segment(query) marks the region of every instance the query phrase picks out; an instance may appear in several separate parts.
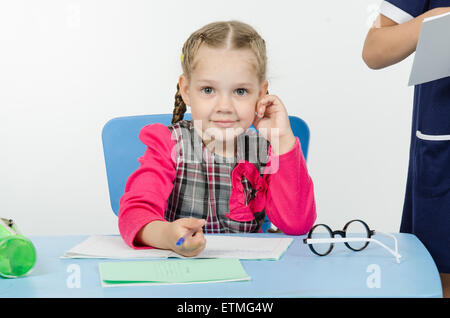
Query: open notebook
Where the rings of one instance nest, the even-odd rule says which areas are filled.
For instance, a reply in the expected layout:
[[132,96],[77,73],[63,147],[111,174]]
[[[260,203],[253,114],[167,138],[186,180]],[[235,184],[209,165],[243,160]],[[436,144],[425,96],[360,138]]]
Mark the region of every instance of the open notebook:
[[[198,255],[194,258],[224,258],[278,260],[292,243],[293,239],[280,237],[268,238],[261,238],[238,236],[216,235],[204,235],[207,241],[206,248]],[[64,253],[60,258],[94,258],[117,259],[126,259],[167,258],[171,257],[184,258],[184,257],[174,252],[168,250],[150,249],[142,249],[136,250],[126,245],[121,237],[116,235],[94,235]]]

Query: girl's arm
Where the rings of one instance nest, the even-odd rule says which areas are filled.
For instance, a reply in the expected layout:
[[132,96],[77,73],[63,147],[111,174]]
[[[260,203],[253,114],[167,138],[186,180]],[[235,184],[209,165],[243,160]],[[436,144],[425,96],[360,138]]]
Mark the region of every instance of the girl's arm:
[[379,15],[373,26],[369,31],[366,38],[362,54],[363,59],[368,66],[372,69],[381,69],[399,62],[406,58],[416,50],[421,27],[424,19],[430,17],[450,12],[450,7],[444,7],[430,10],[423,14],[405,23],[399,24],[383,15]]
[[308,173],[305,160],[301,150],[299,139],[295,138],[296,139],[294,147],[289,151],[280,155],[272,155],[269,166],[272,172],[271,174],[265,174],[266,181],[268,185],[265,210],[270,221],[278,228],[286,234],[291,235],[299,235],[307,233],[313,225],[316,218],[316,208],[315,204],[313,183]]
[[[142,128],[139,138],[147,147],[145,154],[137,160],[142,164],[128,179],[125,188],[125,192],[120,201],[119,218],[119,230],[125,242],[133,248],[149,248],[149,247],[172,250],[181,255],[188,257],[197,255],[205,248],[206,244],[202,229],[206,220],[190,218],[182,218],[172,222],[168,222],[163,218],[167,205],[167,200],[171,194],[176,173],[176,163],[172,155],[176,146],[167,127],[161,124],[153,124]],[[185,243],[179,246],[175,244],[181,236],[185,237]],[[192,233],[188,236],[184,235]]]
[[[174,146],[170,131],[163,125],[159,124],[147,125],[142,129],[139,135],[140,139],[147,147],[144,155],[138,159],[140,166],[135,172],[131,174],[127,181],[124,193],[120,200],[119,219],[119,230],[125,242],[132,247],[137,248],[150,245],[150,246],[164,248],[164,243],[165,239],[164,230],[170,225],[164,218],[164,212],[166,208],[168,198],[173,188],[173,182],[175,177],[176,169],[175,164],[171,157],[171,152]],[[144,241],[142,235],[144,226],[153,231],[146,231],[146,234],[153,233],[146,236],[147,240]],[[153,235],[157,238],[153,240]]]

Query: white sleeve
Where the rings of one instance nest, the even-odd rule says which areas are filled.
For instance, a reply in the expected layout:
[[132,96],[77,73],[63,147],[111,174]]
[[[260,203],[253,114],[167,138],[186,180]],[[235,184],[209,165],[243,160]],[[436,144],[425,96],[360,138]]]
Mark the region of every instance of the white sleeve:
[[387,1],[383,1],[380,5],[379,13],[384,15],[385,16],[398,23],[399,24],[401,24],[413,19],[414,17],[408,13]]

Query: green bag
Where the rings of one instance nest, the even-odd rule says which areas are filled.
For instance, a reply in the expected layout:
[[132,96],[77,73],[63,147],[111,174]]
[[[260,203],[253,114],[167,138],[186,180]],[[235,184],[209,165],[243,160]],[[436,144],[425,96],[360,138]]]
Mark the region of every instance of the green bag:
[[0,218],[0,277],[9,278],[14,278],[23,276],[30,272],[30,270],[34,267],[36,260],[36,251],[34,246],[31,241],[20,233],[17,227],[12,220],[8,219]]

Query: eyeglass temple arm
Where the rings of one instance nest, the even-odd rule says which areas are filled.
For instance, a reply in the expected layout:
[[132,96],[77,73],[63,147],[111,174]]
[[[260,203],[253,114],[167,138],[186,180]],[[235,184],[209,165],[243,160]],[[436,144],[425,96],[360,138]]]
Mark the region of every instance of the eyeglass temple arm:
[[[396,259],[397,263],[400,263],[399,258],[400,260],[401,256],[397,251],[397,243],[396,238],[391,235],[387,235],[393,237],[395,241],[396,251],[394,251],[390,248],[384,244],[377,240],[370,238],[332,238],[330,239],[326,238],[310,239],[306,239],[305,243],[310,244],[319,243],[323,243],[354,242],[359,242],[363,241],[366,242],[370,242],[372,241],[378,244],[389,251]],[[384,234],[386,233],[379,232],[377,233]]]
[[370,240],[378,244],[388,250],[396,259],[397,263],[400,263],[400,260],[398,260],[402,257],[398,252],[397,245],[397,241],[395,237],[393,235],[389,235],[386,233],[377,232],[380,234],[385,234],[394,238],[395,244],[395,251],[394,251],[390,248],[384,244],[377,240],[371,238]]
[[395,247],[395,251],[398,255],[398,247],[397,238],[393,235],[392,234],[378,231],[373,231],[373,234],[380,234],[391,237],[394,241]]

